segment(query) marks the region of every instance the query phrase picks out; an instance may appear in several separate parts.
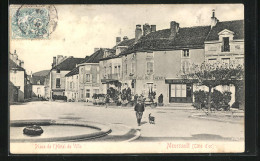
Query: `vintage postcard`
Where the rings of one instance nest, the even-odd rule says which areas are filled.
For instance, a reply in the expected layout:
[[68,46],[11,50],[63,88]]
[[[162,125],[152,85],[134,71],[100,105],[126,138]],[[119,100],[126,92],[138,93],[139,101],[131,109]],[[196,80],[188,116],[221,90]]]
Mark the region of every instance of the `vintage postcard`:
[[100,5],[48,5],[9,5],[9,76],[10,146],[10,154],[97,154],[162,153],[241,153],[245,151],[245,143],[244,112],[245,108],[244,65],[245,52],[244,47],[244,6],[240,4],[192,4]]

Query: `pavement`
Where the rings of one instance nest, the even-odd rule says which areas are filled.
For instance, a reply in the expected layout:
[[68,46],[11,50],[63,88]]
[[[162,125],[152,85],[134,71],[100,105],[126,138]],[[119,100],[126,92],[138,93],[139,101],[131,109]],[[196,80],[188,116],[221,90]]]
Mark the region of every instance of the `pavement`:
[[[60,102],[38,101],[36,102],[27,102],[22,104],[10,106],[10,119],[13,120],[40,119],[60,119],[88,121],[102,123],[109,125],[112,130],[110,134],[104,137],[92,140],[90,141],[130,141],[137,142],[156,141],[183,140],[205,140],[238,141],[242,141],[244,138],[244,117],[231,118],[237,120],[235,122],[204,119],[189,117],[200,112],[193,108],[187,107],[160,107],[154,108],[146,107],[141,124],[141,126],[137,126],[135,114],[133,107],[115,107],[95,106],[88,103],[80,102]],[[155,118],[155,124],[149,124],[148,116],[150,112]]]

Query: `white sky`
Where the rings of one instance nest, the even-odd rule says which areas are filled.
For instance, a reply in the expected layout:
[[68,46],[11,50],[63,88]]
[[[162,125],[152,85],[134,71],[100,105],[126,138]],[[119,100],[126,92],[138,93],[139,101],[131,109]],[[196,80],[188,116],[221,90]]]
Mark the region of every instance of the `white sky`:
[[128,38],[134,38],[135,27],[137,23],[142,25],[148,23],[151,25],[156,24],[156,30],[166,29],[170,27],[170,21],[176,21],[180,23],[180,27],[184,27],[206,25],[210,25],[210,18],[212,15],[212,9],[215,9],[215,16],[221,21],[237,20],[244,19],[244,9],[243,5],[239,4],[191,5],[173,5],[55,5],[58,13],[58,25],[55,31],[51,35],[50,39],[46,40],[14,40],[10,39],[10,50],[13,54],[14,49],[18,52],[19,59],[24,60],[25,70],[35,72],[42,70],[50,69],[53,57],[54,56],[59,55],[79,57],[84,57],[93,53],[95,47],[101,47],[112,48],[115,44],[116,36],[128,36]]

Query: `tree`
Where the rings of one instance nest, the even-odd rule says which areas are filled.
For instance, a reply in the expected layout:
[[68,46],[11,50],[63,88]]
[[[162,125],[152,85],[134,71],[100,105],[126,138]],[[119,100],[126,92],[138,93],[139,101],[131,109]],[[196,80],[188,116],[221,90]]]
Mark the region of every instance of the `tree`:
[[212,88],[213,88],[219,85],[228,85],[235,84],[236,81],[245,79],[244,78],[244,70],[243,65],[237,64],[230,64],[217,62],[213,64],[214,63],[209,63],[203,62],[202,64],[198,65],[193,64],[188,72],[184,72],[181,74],[183,82],[194,82],[194,81],[198,83],[198,85],[203,85],[207,86],[209,90],[208,97],[207,101],[208,109],[209,110],[211,106],[211,100]]

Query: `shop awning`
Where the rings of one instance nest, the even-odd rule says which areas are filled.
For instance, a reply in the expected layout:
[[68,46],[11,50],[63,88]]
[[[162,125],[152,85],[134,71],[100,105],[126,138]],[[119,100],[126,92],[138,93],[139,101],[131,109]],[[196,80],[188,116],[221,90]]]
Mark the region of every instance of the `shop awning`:
[[194,79],[176,79],[166,78],[165,81],[166,84],[176,84],[179,83],[177,84],[188,83],[198,83],[198,80]]

